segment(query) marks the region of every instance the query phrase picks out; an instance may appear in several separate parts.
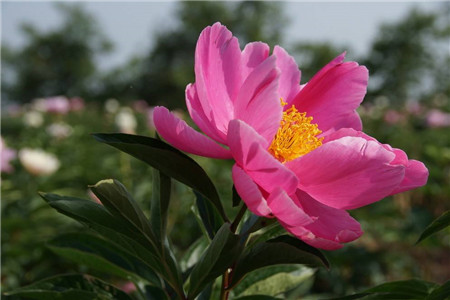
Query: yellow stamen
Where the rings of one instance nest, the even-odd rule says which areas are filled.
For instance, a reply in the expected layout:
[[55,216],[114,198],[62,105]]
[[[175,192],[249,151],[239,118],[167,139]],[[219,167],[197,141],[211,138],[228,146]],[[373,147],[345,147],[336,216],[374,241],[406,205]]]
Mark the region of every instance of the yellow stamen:
[[[302,113],[298,112],[294,105],[283,113],[283,117],[277,133],[269,148],[270,153],[281,162],[287,162],[304,155],[322,145],[323,137],[319,138],[316,136],[322,133],[317,124],[311,124],[313,117],[306,117],[306,113]],[[282,106],[288,104],[281,99]]]

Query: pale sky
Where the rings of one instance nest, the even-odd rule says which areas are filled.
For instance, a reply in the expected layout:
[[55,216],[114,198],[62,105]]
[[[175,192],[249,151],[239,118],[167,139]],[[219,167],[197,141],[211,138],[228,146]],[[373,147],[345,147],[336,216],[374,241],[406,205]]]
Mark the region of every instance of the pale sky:
[[[284,47],[288,48],[293,42],[301,40],[314,41],[329,41],[338,45],[348,45],[352,51],[348,53],[348,59],[363,54],[369,49],[370,43],[376,34],[380,24],[386,22],[394,22],[406,15],[411,8],[416,7],[422,10],[436,10],[443,2],[335,2],[316,2],[292,1],[283,3],[284,12],[290,22],[284,32]],[[153,33],[173,25],[175,21],[174,12],[177,3],[172,1],[160,2],[86,2],[82,5],[95,16],[101,28],[115,45],[114,52],[102,58],[99,62],[102,69],[108,69],[126,62],[130,56],[143,53],[150,48]],[[1,14],[2,42],[12,46],[18,46],[23,45],[24,39],[19,30],[19,24],[26,22],[30,23],[40,30],[45,31],[57,27],[62,21],[54,7],[52,2],[36,1],[31,2],[21,1],[1,1]]]

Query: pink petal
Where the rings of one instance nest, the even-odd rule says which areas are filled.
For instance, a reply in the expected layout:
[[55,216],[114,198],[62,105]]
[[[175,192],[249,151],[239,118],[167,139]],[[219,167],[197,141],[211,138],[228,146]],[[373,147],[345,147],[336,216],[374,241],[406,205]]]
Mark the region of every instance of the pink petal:
[[403,180],[391,193],[391,195],[395,194],[423,186],[427,183],[429,172],[425,165],[421,162],[416,160],[408,160],[405,171],[405,175]]
[[344,137],[326,143],[309,153],[285,164],[298,176],[300,183],[298,187],[323,204],[339,209],[352,209],[367,205],[388,196],[400,183],[404,179],[405,167],[401,165],[390,165],[391,161],[395,158],[395,154],[387,150],[376,141],[369,141],[360,137]]
[[153,118],[157,132],[168,142],[173,146],[183,151],[198,155],[207,157],[224,159],[231,158],[230,152],[204,135],[196,131],[182,120],[171,113],[164,107],[155,107],[153,113]]
[[227,28],[219,23],[215,23],[212,27],[210,26],[204,29],[201,34],[197,43],[195,55],[195,71],[196,87],[201,105],[205,114],[210,120],[214,120],[215,126],[219,131],[226,132],[228,123],[233,117],[233,103],[237,96],[242,81],[240,68],[241,64],[241,53],[238,41]]
[[232,176],[235,187],[239,195],[250,210],[251,211],[258,216],[271,217],[271,211],[267,204],[266,200],[263,196],[257,185],[253,181],[245,172],[245,171],[236,164],[232,167]]
[[331,62],[315,75],[308,84],[304,86],[292,102],[300,112],[305,112],[314,118],[313,122],[318,124],[320,129],[324,132],[329,131],[334,131],[340,128],[353,128],[357,130],[361,130],[362,124],[356,110],[362,101],[365,94],[368,81],[368,70],[354,62],[341,63],[343,59],[343,54]]
[[261,63],[268,58],[269,54],[269,47],[267,44],[260,42],[253,42],[248,44],[247,44],[242,52],[241,60],[242,62],[241,74],[243,79],[247,78],[248,75]]
[[369,141],[373,141],[378,143],[387,150],[391,152],[395,155],[394,159],[390,163],[390,165],[401,165],[405,167],[405,175],[402,181],[391,193],[391,195],[416,188],[425,185],[427,181],[429,173],[427,168],[422,162],[414,160],[409,160],[405,152],[400,149],[393,148],[387,144],[382,144],[372,137],[369,136],[362,132],[356,131],[352,129],[347,128],[341,129],[333,133],[326,136],[323,141],[324,143],[341,138],[341,137],[348,136],[360,137],[365,139]]
[[303,191],[297,190],[296,195],[292,198],[296,203],[310,218],[314,222],[301,226],[291,226],[282,223],[283,226],[290,232],[307,243],[315,247],[328,250],[335,250],[341,248],[343,243],[351,242],[361,236],[363,232],[358,222],[354,219],[344,210],[337,209],[326,206],[315,200]]
[[267,141],[263,138],[251,127],[241,120],[232,120],[229,125],[228,134],[228,144],[233,157],[238,165],[263,189],[267,192],[271,193],[275,188],[280,187],[289,194],[293,193],[298,185],[298,181],[294,173],[288,169],[271,155],[267,150],[268,145]]
[[275,46],[273,53],[276,58],[276,63],[281,72],[280,77],[279,89],[278,89],[280,96],[283,100],[289,104],[284,107],[290,107],[291,102],[300,90],[300,80],[301,74],[299,69],[293,57],[292,57],[282,48],[278,46]]
[[298,190],[296,194],[304,211],[310,216],[315,218],[314,222],[304,227],[311,231],[315,236],[342,243],[351,242],[363,234],[360,224],[353,218],[345,210],[337,209],[327,206],[317,201],[303,191]]
[[195,84],[189,84],[186,88],[185,94],[186,96],[186,104],[190,115],[193,120],[198,127],[206,134],[213,139],[220,143],[225,144],[226,142],[226,134],[218,130],[215,123],[213,114],[209,118],[206,114],[198,98]]
[[280,222],[283,226],[294,227],[301,226],[305,226],[313,222],[313,219],[307,214],[287,195],[285,191],[278,187],[272,192],[267,200],[267,202],[274,215]]
[[276,58],[272,56],[266,60],[253,70],[243,84],[235,104],[235,114],[236,118],[244,121],[253,128],[270,143],[278,130],[282,116],[282,108],[280,102],[279,95],[277,91],[278,87],[278,77],[279,73],[276,68]]

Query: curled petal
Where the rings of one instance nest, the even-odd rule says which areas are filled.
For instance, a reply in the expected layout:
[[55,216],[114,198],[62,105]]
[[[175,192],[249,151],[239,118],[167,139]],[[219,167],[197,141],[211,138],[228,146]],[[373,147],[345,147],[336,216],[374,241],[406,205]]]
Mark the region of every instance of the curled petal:
[[232,176],[235,187],[239,195],[250,210],[256,215],[266,217],[271,217],[271,210],[268,206],[266,201],[258,187],[254,182],[245,172],[242,168],[235,164],[232,169]]
[[421,162],[416,160],[408,160],[405,166],[405,175],[402,181],[391,193],[391,195],[395,194],[423,186],[427,183],[429,172],[425,165]]
[[427,168],[422,162],[414,160],[409,160],[405,152],[400,149],[393,148],[387,144],[382,144],[372,137],[369,136],[364,133],[346,127],[324,137],[324,143],[347,136],[360,137],[365,139],[368,141],[373,141],[384,147],[387,151],[391,152],[395,155],[389,165],[400,165],[405,167],[405,174],[403,179],[395,189],[391,193],[391,195],[416,188],[425,185],[427,181],[429,173]]
[[242,75],[243,80],[260,64],[266,59],[268,58],[269,54],[269,47],[267,44],[260,42],[253,42],[247,44],[242,52],[241,60],[242,62],[242,70],[241,68]]
[[237,96],[242,82],[240,66],[241,66],[241,53],[238,41],[227,28],[219,23],[215,23],[213,26],[209,26],[203,30],[197,43],[195,55],[195,82],[199,100],[203,108],[204,113],[210,120],[214,119],[215,126],[219,131],[226,132],[228,123],[233,117],[233,103]]
[[231,158],[230,152],[206,136],[198,132],[188,125],[183,121],[170,112],[164,107],[154,107],[153,118],[157,132],[168,142],[175,147],[183,151],[198,155],[207,157],[224,159]]
[[395,158],[395,154],[387,150],[377,142],[358,137],[344,137],[326,143],[313,151],[285,164],[301,179],[298,187],[323,204],[339,209],[353,209],[370,204],[387,196],[398,186],[403,179],[405,172],[405,167],[401,165],[391,165],[390,163]]
[[287,195],[285,191],[280,188],[276,188],[270,195],[267,202],[274,215],[280,222],[283,226],[294,227],[305,226],[313,222],[313,219],[309,215],[304,212],[302,208],[297,205],[291,197]]
[[276,58],[276,64],[280,71],[280,81],[278,90],[280,95],[284,102],[289,103],[284,107],[289,108],[291,103],[300,90],[300,83],[301,73],[293,57],[288,54],[283,48],[279,46],[275,46],[273,53]]
[[276,187],[280,187],[289,194],[293,193],[298,185],[298,181],[294,173],[287,168],[266,151],[268,145],[267,141],[263,138],[251,127],[241,120],[232,120],[229,125],[228,136],[228,144],[233,157],[238,165],[263,189],[270,194]]
[[320,129],[324,132],[337,130],[341,128],[353,128],[357,130],[362,130],[362,124],[356,109],[362,101],[366,91],[368,80],[368,70],[364,67],[359,65],[355,62],[351,62],[341,63],[344,57],[343,54],[331,62],[315,75],[301,90],[292,102],[298,110],[306,113],[314,118],[314,122],[318,124]]
[[[189,84],[186,88],[185,94],[186,96],[186,104],[190,115],[192,119],[199,128],[206,134],[213,139],[220,143],[225,144],[226,142],[226,134],[223,132],[218,130],[216,126],[213,113],[207,116],[204,109],[199,100],[195,84]],[[208,105],[208,109],[210,104],[205,104]]]
[[278,130],[282,116],[282,108],[280,104],[279,94],[277,93],[279,73],[275,64],[275,57],[271,56],[253,70],[243,84],[235,104],[235,113],[236,119],[242,120],[255,129],[258,134],[262,136],[270,143]]

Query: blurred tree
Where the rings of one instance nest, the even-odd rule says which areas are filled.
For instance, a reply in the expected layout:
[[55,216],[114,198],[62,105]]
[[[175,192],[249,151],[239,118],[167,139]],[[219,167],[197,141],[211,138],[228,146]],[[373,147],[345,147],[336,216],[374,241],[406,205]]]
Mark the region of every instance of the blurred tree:
[[70,5],[58,3],[56,7],[63,16],[64,23],[55,30],[43,33],[38,31],[29,24],[22,24],[22,31],[27,37],[27,44],[20,50],[12,49],[6,46],[2,46],[2,95],[11,100],[26,102],[35,98],[62,94],[70,96],[87,96],[92,84],[92,78],[96,73],[95,56],[111,50],[112,46],[100,30],[94,18],[78,5]]
[[[145,57],[132,59],[125,68],[118,68],[107,75],[103,81],[104,86],[97,97],[102,98],[117,97],[122,99],[141,98],[152,104],[163,104],[172,108],[180,107],[184,109],[184,91],[187,84],[194,81],[194,74],[193,70],[195,45],[201,31],[207,26],[219,21],[226,26],[244,43],[251,41],[263,40],[271,45],[279,42],[281,30],[287,20],[282,14],[279,4],[274,2],[221,2],[206,1],[202,2],[179,2],[174,18],[178,21],[173,28],[158,32],[154,46]],[[129,75],[123,75],[125,70]]]
[[301,82],[302,84],[309,81],[315,73],[316,73],[327,64],[334,58],[346,50],[349,50],[349,47],[339,46],[333,44],[329,42],[298,42],[293,46],[291,51],[289,51],[295,58],[298,63],[301,70]]
[[371,75],[371,81],[369,87],[369,98],[383,95],[389,98],[391,104],[398,106],[410,99],[419,99],[428,92],[448,91],[449,81],[448,73],[450,28],[449,21],[449,3],[444,3],[440,12],[425,12],[414,9],[403,19],[398,22],[381,26],[378,35],[373,42],[371,50],[367,56],[362,62],[368,67]]

